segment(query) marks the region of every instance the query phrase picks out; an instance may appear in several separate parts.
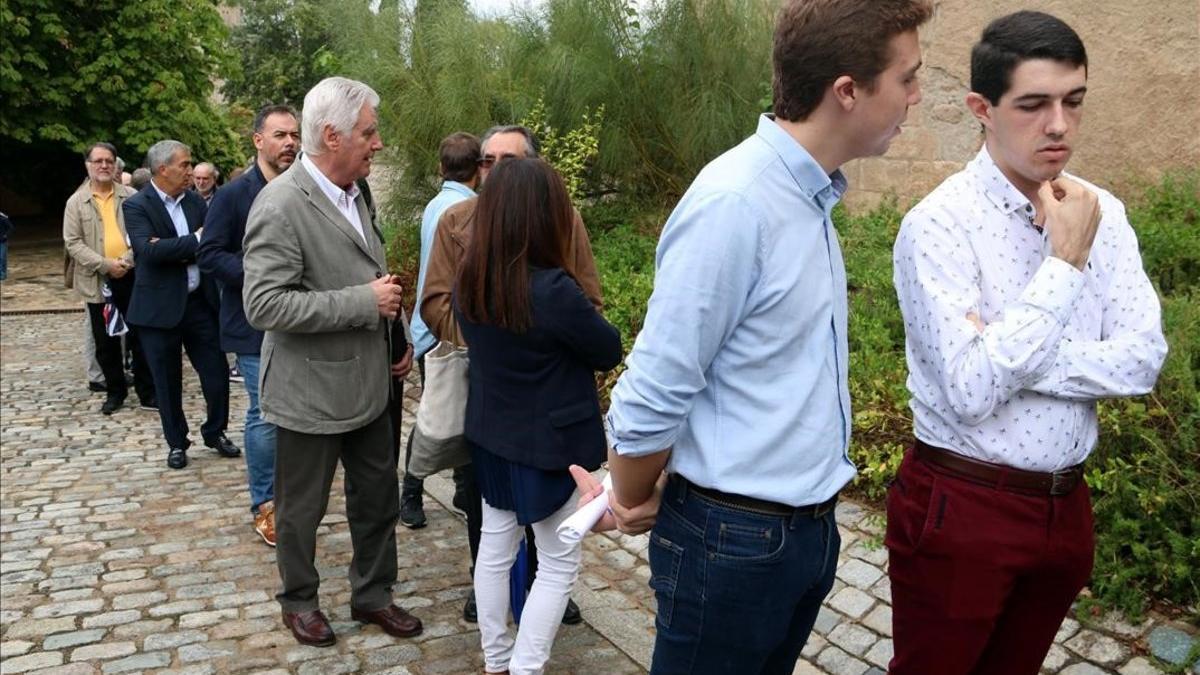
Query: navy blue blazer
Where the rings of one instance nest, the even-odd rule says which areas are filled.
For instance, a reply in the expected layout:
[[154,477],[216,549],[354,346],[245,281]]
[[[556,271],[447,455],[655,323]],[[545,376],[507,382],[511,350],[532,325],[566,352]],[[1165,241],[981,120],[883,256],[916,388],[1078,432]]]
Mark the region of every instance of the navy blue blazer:
[[560,269],[531,269],[530,292],[533,325],[523,334],[467,320],[455,303],[456,318],[469,348],[469,391],[466,409],[465,436],[474,443],[510,461],[545,470],[563,470],[575,463],[593,471],[606,459],[607,443],[602,423],[594,372],[612,370],[622,358],[620,333],[596,310],[575,280]]
[[[176,327],[183,317],[188,297],[187,286],[187,266],[196,262],[196,253],[199,243],[194,236],[179,237],[162,200],[152,184],[147,184],[140,192],[124,201],[123,208],[126,228],[134,254],[135,266],[134,287],[126,320],[133,325],[167,329]],[[192,192],[185,190],[182,205],[189,232],[194,232],[202,226],[206,210],[203,199]],[[215,310],[218,303],[215,286],[202,273],[198,290]],[[151,243],[149,239],[157,237],[158,241]]]
[[248,214],[255,198],[267,183],[256,161],[252,168],[225,186],[214,195],[204,220],[204,234],[198,250],[197,257],[201,271],[215,279],[220,292],[220,327],[221,347],[223,351],[239,354],[259,354],[264,333],[255,329],[247,321],[243,306],[242,290],[243,284],[243,241]]

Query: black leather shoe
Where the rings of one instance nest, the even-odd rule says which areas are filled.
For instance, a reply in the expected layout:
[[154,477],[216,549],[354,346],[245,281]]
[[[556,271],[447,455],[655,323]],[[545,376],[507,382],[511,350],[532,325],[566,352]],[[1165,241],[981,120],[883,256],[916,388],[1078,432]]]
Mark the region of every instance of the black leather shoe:
[[563,615],[562,622],[565,625],[576,625],[582,622],[582,618],[580,610],[577,604],[571,599],[569,599]]
[[100,410],[103,415],[110,415],[123,406],[124,398],[109,394],[106,399]]
[[169,451],[167,462],[168,467],[175,469],[181,469],[187,466],[188,460],[185,449],[171,447]]
[[463,607],[462,614],[464,621],[471,623],[478,623],[478,615],[475,595],[473,589]]
[[101,382],[89,381],[88,386],[88,390],[91,392],[106,392],[107,388],[105,384]]
[[230,441],[224,433],[218,436],[205,442],[206,446],[213,449],[222,457],[231,458],[241,456],[241,450]]
[[403,525],[411,529],[419,529],[425,527],[427,523],[427,519],[423,507],[423,502],[421,494],[417,493],[410,493],[408,494],[402,494],[401,499],[399,515],[400,520]]
[[335,644],[336,636],[326,618],[320,610],[293,613],[287,612],[282,613],[283,623],[289,628],[296,640],[302,644],[318,647],[326,647]]
[[157,412],[159,411],[158,404],[156,398],[153,397],[145,399],[141,399],[139,403],[139,409]]

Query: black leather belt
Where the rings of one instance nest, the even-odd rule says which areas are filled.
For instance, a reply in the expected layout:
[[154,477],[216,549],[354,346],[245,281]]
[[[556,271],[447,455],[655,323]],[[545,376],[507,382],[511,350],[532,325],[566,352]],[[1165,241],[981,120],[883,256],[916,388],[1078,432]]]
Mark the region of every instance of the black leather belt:
[[680,482],[684,489],[691,491],[706,500],[726,507],[764,515],[781,516],[798,516],[820,517],[832,510],[837,503],[837,494],[819,504],[795,507],[784,504],[726,492],[697,485],[679,474],[671,474],[670,480]]
[[1070,494],[1083,479],[1083,464],[1052,472],[1037,472],[995,464],[967,457],[949,450],[927,444],[917,438],[914,447],[915,457],[942,472],[974,483],[1002,490],[1027,494],[1058,496]]

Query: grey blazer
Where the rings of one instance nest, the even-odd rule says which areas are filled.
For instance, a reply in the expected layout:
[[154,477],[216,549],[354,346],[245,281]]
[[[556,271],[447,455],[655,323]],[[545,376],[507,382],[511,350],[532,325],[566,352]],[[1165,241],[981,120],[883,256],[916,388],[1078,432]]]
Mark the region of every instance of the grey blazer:
[[265,332],[260,364],[260,406],[264,419],[292,431],[313,434],[337,434],[361,428],[383,413],[389,401],[390,322],[378,313],[375,295],[368,285],[387,270],[382,236],[361,193],[356,201],[367,243],[329,200],[299,160],[286,172],[262,188],[249,212],[244,240],[244,307],[249,324]]

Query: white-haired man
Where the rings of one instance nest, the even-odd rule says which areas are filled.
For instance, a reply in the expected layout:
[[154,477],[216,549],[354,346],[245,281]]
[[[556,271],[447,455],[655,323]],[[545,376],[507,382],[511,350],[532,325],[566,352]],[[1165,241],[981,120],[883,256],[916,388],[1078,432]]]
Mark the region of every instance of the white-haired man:
[[351,615],[355,620],[377,624],[394,637],[411,637],[422,632],[422,622],[393,603],[391,589],[397,578],[396,526],[399,510],[399,492],[388,411],[390,376],[403,374],[411,366],[411,355],[391,366],[391,325],[401,311],[401,288],[387,271],[383,239],[356,181],[369,175],[373,154],[383,147],[377,125],[378,94],[361,82],[335,77],[322,80],[305,96],[301,132],[303,156],[297,165],[261,189],[249,213],[244,242],[244,308],[250,325],[265,332],[261,354],[260,408],[264,419],[277,426],[275,487],[276,553],[283,589],[277,594],[285,623],[300,643],[329,647],[337,640],[318,603],[319,576],[315,563],[316,530],[326,509],[333,475],[340,458],[346,474],[347,515],[354,553],[350,566]]
[[202,162],[195,165],[192,176],[193,182],[193,189],[204,201],[207,206],[211,206],[214,197],[217,191],[217,186],[220,176],[219,170],[210,162]]

